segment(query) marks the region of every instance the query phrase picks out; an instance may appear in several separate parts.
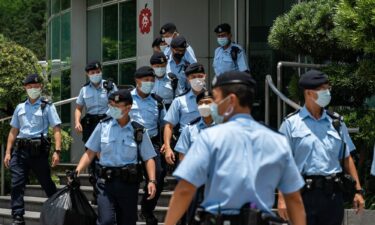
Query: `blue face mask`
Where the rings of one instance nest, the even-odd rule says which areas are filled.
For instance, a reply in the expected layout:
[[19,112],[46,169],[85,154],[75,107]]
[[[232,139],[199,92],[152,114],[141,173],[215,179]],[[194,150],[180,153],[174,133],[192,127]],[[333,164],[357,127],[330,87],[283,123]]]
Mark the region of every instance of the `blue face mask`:
[[98,74],[89,75],[89,78],[92,83],[97,84],[100,82],[101,82],[102,78],[102,73],[96,73]]
[[222,46],[222,47],[227,45],[229,40],[228,39],[227,37],[221,37],[217,38],[217,41],[220,46]]
[[322,90],[318,91],[317,92],[318,97],[316,101],[315,99],[316,104],[317,104],[321,107],[323,108],[327,106],[330,103],[331,97],[330,91],[327,88],[326,90]]
[[109,113],[111,117],[115,119],[119,119],[122,118],[123,115],[121,109],[117,107],[109,106]]
[[224,115],[219,115],[218,110],[218,106],[220,105],[230,97],[228,96],[222,100],[217,104],[216,103],[212,103],[210,106],[211,114],[212,118],[216,124],[224,123],[223,122],[225,117],[226,117],[230,116],[233,111],[233,107],[230,107],[229,112],[227,108],[226,113],[225,111]]
[[146,82],[142,81],[141,83],[141,87],[140,89],[144,94],[148,94],[153,90],[154,86],[154,82]]

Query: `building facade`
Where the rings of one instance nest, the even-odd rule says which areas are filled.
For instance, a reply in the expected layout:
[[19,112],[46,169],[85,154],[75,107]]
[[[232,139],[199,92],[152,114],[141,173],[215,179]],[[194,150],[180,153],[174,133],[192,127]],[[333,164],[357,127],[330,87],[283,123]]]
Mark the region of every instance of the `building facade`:
[[[118,85],[125,85],[134,84],[133,73],[137,67],[149,64],[149,59],[153,52],[151,46],[153,39],[159,35],[160,26],[167,22],[175,23],[180,33],[184,35],[194,50],[199,62],[205,65],[206,70],[211,77],[213,73],[212,64],[215,48],[217,47],[216,36],[213,30],[220,23],[227,22],[232,26],[233,40],[244,47],[247,53],[252,74],[259,81],[259,87],[263,87],[264,76],[275,72],[279,55],[269,48],[267,41],[268,32],[275,18],[290,9],[291,5],[297,2],[296,0],[264,0],[260,1],[254,0],[47,0],[48,15],[47,50],[46,55],[48,60],[52,62],[50,78],[52,82],[53,100],[57,101],[77,96],[81,87],[86,81],[84,68],[87,62],[98,59],[103,65],[103,77],[112,78]],[[69,105],[61,106],[59,110],[65,129],[72,132],[74,140],[69,160],[76,163],[84,150],[79,138],[69,124],[74,124],[74,113],[75,103]],[[261,106],[263,89],[261,89],[259,98]]]

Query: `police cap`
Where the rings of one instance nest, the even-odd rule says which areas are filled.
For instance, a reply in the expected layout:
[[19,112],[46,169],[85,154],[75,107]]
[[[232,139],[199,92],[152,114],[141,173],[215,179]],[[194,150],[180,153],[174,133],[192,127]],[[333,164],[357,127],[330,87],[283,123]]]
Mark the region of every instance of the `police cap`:
[[182,35],[178,35],[178,36],[172,39],[171,46],[173,48],[187,48],[187,44],[186,40]]
[[133,100],[130,91],[127,89],[120,89],[120,90],[113,92],[108,98],[108,99],[113,101],[117,103],[122,102],[129,103],[127,104],[132,104],[133,102]]
[[42,79],[40,78],[38,74],[30,74],[24,79],[23,83],[24,85],[38,83],[42,83]]
[[328,76],[324,73],[320,71],[316,70],[310,70],[304,74],[300,77],[299,83],[299,87],[305,89],[315,89],[322,85],[322,84],[326,84],[330,81],[328,81]]
[[188,76],[191,74],[201,73],[205,73],[204,68],[204,66],[202,64],[198,63],[193,63],[189,65],[188,66],[185,70],[185,75]]
[[140,78],[150,76],[154,77],[155,75],[154,69],[152,67],[148,66],[143,66],[139,68],[138,68],[135,73],[135,75],[134,73],[135,78]]
[[163,25],[160,30],[160,34],[162,35],[166,33],[173,33],[177,32],[177,29],[175,24],[173,23],[167,23]]
[[160,45],[163,41],[161,37],[157,37],[157,39],[156,37],[152,43],[152,48],[160,46]]
[[220,33],[224,32],[231,33],[231,26],[229,24],[225,23],[219,25],[215,28],[214,32],[216,33]]
[[86,65],[85,70],[87,72],[91,70],[102,69],[101,65],[99,61],[95,60],[96,61],[93,61],[89,63]]
[[164,53],[160,52],[157,52],[153,54],[150,59],[150,63],[151,65],[158,64],[162,64],[167,63],[167,59]]
[[245,72],[235,71],[229,71],[224,73],[219,76],[217,76],[213,79],[212,84],[213,88],[225,85],[236,84],[242,84],[246,85],[250,87],[255,87],[256,83],[256,82],[250,74]]
[[198,104],[200,100],[209,98],[213,98],[213,96],[211,92],[207,90],[204,91],[197,95],[196,101]]

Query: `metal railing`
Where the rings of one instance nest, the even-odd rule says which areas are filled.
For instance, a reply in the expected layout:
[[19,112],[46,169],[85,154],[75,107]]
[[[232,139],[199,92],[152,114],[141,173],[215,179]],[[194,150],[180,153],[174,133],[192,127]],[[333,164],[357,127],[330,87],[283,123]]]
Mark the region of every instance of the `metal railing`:
[[[3,161],[2,163],[1,161],[1,187],[0,194],[3,195],[4,195],[5,170]],[[55,106],[59,106],[71,103],[77,99],[77,97],[74,97],[72,98],[60,101],[53,103]],[[5,155],[5,151],[6,141],[7,140],[2,140],[1,145],[1,155],[2,157],[1,159],[2,161]],[[1,117],[0,122],[2,126],[4,123],[12,118],[12,116],[8,116],[8,117],[2,118]],[[2,137],[2,139],[6,138],[4,137]]]

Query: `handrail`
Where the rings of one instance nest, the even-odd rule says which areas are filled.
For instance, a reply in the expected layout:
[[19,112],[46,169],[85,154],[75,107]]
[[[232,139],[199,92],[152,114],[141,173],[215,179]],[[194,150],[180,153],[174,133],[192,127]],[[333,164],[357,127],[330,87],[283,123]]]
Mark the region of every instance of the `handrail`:
[[[4,163],[1,163],[1,181],[0,194],[3,195],[4,195],[4,188],[5,176],[4,171],[5,173]],[[74,97],[72,98],[71,98],[63,100],[53,103],[55,106],[59,106],[63,105],[68,104],[76,100],[77,98],[78,97]],[[2,140],[1,145],[1,153],[2,159],[3,159],[5,151],[5,142],[6,141]],[[0,119],[0,123],[2,124],[6,121],[11,119],[12,117],[13,116],[9,116]]]

